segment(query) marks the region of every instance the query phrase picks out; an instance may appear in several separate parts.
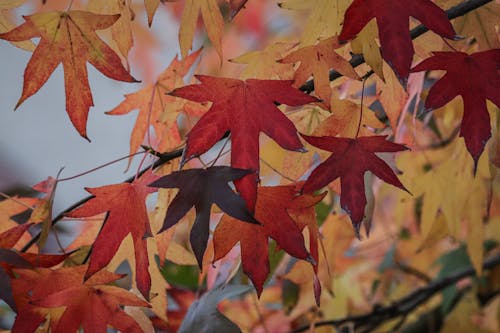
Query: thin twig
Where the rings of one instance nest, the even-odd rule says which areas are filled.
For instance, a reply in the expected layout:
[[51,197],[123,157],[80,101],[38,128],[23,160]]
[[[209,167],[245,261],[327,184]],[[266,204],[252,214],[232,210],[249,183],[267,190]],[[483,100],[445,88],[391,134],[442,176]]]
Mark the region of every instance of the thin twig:
[[33,210],[34,208],[27,204],[14,197],[9,195],[5,193],[0,191],[0,196],[1,196],[8,200],[11,200],[20,205],[25,207],[30,210]]
[[62,182],[74,179],[93,172],[123,160],[140,154],[144,154],[145,152],[146,151],[141,151],[114,160],[98,166],[84,172],[68,177],[58,179],[58,182]]

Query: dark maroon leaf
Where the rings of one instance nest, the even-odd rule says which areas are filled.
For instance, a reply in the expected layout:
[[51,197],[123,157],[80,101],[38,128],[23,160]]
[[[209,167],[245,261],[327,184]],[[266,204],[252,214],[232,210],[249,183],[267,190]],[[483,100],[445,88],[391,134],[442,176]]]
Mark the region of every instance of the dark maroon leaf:
[[424,25],[431,30],[443,37],[454,39],[456,34],[445,12],[438,6],[429,0],[354,0],[345,13],[343,27],[339,37],[340,40],[349,40],[354,38],[371,19],[376,18],[377,22],[382,53],[383,57],[392,67],[401,79],[405,82],[408,76],[414,52],[412,41],[409,32],[409,16],[417,18]]
[[374,152],[396,152],[409,149],[403,145],[387,141],[385,136],[379,136],[359,137],[355,139],[325,136],[321,137],[314,137],[301,134],[307,142],[321,149],[332,152],[330,157],[313,170],[303,187],[305,193],[312,192],[321,188],[340,177],[341,185],[341,206],[349,215],[357,233],[358,233],[363,218],[366,201],[364,179],[364,172],[370,171],[386,182],[407,191],[389,166],[380,158]]
[[169,206],[165,218],[164,223],[160,231],[161,232],[173,226],[194,206],[196,211],[196,218],[190,234],[190,242],[200,267],[201,268],[203,256],[208,241],[210,213],[212,204],[216,204],[219,208],[229,215],[239,220],[256,224],[260,224],[249,211],[244,200],[229,187],[228,182],[233,181],[251,173],[251,170],[239,169],[223,166],[216,166],[205,169],[193,169],[178,171],[165,176],[154,182],[149,185],[153,187],[170,188],[179,188],[180,190]]
[[462,52],[434,52],[434,56],[426,59],[410,71],[415,72],[426,70],[447,70],[446,74],[432,86],[425,103],[426,108],[437,108],[442,107],[458,95],[462,97],[464,105],[464,112],[461,124],[460,136],[464,137],[466,147],[475,161],[475,168],[486,143],[491,136],[490,118],[487,110],[486,99],[490,100],[500,108],[500,49],[493,49],[487,51],[474,53],[470,55]]

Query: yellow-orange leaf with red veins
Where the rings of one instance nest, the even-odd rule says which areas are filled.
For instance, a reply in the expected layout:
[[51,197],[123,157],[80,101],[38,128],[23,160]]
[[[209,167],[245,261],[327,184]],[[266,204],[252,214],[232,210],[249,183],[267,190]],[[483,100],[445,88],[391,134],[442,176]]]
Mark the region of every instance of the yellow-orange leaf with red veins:
[[110,115],[122,115],[127,114],[136,109],[139,109],[138,117],[131,134],[130,143],[130,154],[136,153],[143,141],[150,126],[154,128],[156,137],[154,141],[146,143],[157,151],[162,152],[173,148],[181,143],[181,138],[176,120],[180,112],[183,112],[201,116],[205,110],[197,104],[176,98],[166,94],[173,89],[178,87],[184,85],[183,78],[188,72],[198,57],[202,49],[200,49],[182,60],[174,58],[168,67],[160,74],[155,82],[147,86],[136,92],[125,95],[125,99],[117,107],[106,113]]
[[132,32],[132,26],[131,24],[134,18],[134,14],[131,5],[131,0],[114,0],[110,1],[94,0],[89,0],[87,9],[93,13],[102,14],[120,14],[119,19],[115,22],[111,28],[111,34],[112,38],[116,43],[118,49],[122,56],[127,60],[130,49],[134,46],[134,40]]
[[73,124],[82,137],[87,138],[86,126],[89,108],[94,105],[88,79],[86,63],[88,61],[103,74],[113,79],[128,82],[137,82],[123,66],[119,57],[114,51],[97,36],[96,30],[101,30],[111,27],[121,15],[100,15],[77,10],[65,12],[55,11],[24,16],[25,22],[9,32],[0,34],[0,38],[10,41],[22,41],[34,38],[41,38],[24,72],[24,79],[23,92],[17,104],[16,108],[41,88],[59,64],[63,64],[66,96],[66,110]]
[[317,45],[304,47],[291,53],[282,60],[283,63],[292,63],[301,62],[295,73],[295,78],[294,86],[299,87],[308,80],[311,75],[314,77],[315,89],[316,95],[323,100],[323,102],[328,109],[330,106],[331,90],[329,76],[329,71],[331,67],[343,75],[358,81],[360,78],[349,62],[333,50],[341,47],[337,37],[335,36],[319,42]]
[[[149,307],[148,303],[129,292],[116,286],[106,285],[123,277],[124,276],[102,270],[84,282],[84,276],[87,266],[82,266],[62,268],[57,270],[44,269],[30,270],[15,270],[19,278],[13,281],[14,296],[19,310],[14,324],[13,331],[33,331],[45,320],[45,316],[50,312],[50,323],[51,331],[55,333],[66,332],[76,332],[81,326],[85,332],[105,332],[109,324],[122,332],[143,332],[138,323],[131,317],[123,311],[123,306],[136,306]],[[64,307],[63,311],[51,309]]]

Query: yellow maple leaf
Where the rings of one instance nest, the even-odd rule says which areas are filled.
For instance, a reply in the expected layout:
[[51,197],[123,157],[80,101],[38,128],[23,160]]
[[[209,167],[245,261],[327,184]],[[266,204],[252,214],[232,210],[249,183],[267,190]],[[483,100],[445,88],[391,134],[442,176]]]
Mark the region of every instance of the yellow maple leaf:
[[179,33],[179,40],[182,58],[186,57],[190,49],[191,49],[198,18],[200,11],[207,31],[208,37],[212,43],[218,54],[220,59],[222,59],[222,46],[221,41],[224,23],[223,18],[216,0],[186,0],[184,9],[181,18]]
[[371,21],[371,22],[367,24],[357,36],[354,40],[351,41],[351,45],[353,53],[358,54],[363,54],[365,61],[382,80],[384,80],[383,65],[383,61],[379,46],[376,41],[376,39],[378,36],[378,29],[375,21]]
[[125,59],[127,61],[128,54],[134,43],[133,39],[131,23],[133,16],[130,0],[113,0],[109,1],[93,0],[89,0],[88,5],[88,9],[93,12],[100,14],[120,14],[120,18],[111,26],[111,34],[113,39],[116,43],[118,49]]
[[344,17],[344,13],[351,1],[346,0],[311,0],[307,1],[299,0],[286,0],[278,5],[282,8],[301,11],[307,9],[310,13],[306,23],[303,27],[300,41],[302,46],[314,45],[318,39],[322,37],[329,37],[340,33],[341,27]]

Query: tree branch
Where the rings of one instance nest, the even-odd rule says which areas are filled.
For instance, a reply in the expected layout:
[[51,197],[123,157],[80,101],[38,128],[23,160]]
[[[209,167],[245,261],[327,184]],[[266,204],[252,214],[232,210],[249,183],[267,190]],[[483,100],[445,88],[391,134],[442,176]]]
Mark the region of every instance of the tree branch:
[[[494,0],[469,0],[447,10],[446,13],[449,19],[453,19],[464,15]],[[172,160],[182,156],[183,148],[159,155],[159,159],[151,165],[142,170],[139,174],[140,176],[149,169],[158,167]],[[75,203],[67,208],[55,217],[52,221],[52,225],[58,223],[65,215],[67,213],[90,200],[94,196],[88,196]],[[429,30],[421,24],[410,31],[411,38],[414,39]],[[298,89],[308,94],[314,91],[314,84],[313,80],[309,80]],[[352,67],[356,67],[365,62],[362,55],[354,55],[350,61]],[[39,240],[40,233],[32,238],[20,251],[25,252]],[[331,70],[329,74],[330,81],[333,81],[343,76],[335,70]],[[135,177],[131,177],[123,182],[132,182]]]
[[[468,0],[453,7],[445,11],[447,15],[450,20],[455,18],[460,17],[476,9],[493,1],[494,0]],[[410,31],[411,39],[415,39],[430,30],[423,25],[419,25]],[[350,63],[354,68],[366,62],[362,54],[356,54],[351,57]],[[315,89],[314,85],[314,81],[312,79],[303,84],[299,89],[309,94]],[[333,81],[343,76],[343,75],[338,72],[334,70],[330,70],[329,77],[330,81]]]
[[[467,268],[451,274],[441,279],[430,283],[424,287],[418,289],[397,301],[387,306],[375,306],[372,312],[362,315],[352,316],[340,319],[323,321],[316,323],[315,327],[324,326],[330,326],[337,327],[349,323],[355,328],[361,328],[367,325],[371,328],[375,328],[382,322],[406,315],[435,295],[435,294],[467,277],[475,275],[475,269],[471,266]],[[483,262],[483,269],[490,269],[500,264],[500,254],[496,254]],[[307,325],[292,331],[292,333],[306,332],[311,326]]]
[[[157,155],[160,158],[151,165],[145,168],[139,172],[139,177],[143,174],[149,169],[156,168],[173,160],[182,156],[183,148]],[[85,203],[95,196],[88,196],[76,202],[57,215],[52,221],[52,226],[56,224],[64,218],[67,213],[77,208]],[[41,233],[37,233],[21,250],[21,252],[26,252],[30,248],[37,242],[40,237]],[[131,183],[137,177],[134,175],[125,180],[124,183]]]

